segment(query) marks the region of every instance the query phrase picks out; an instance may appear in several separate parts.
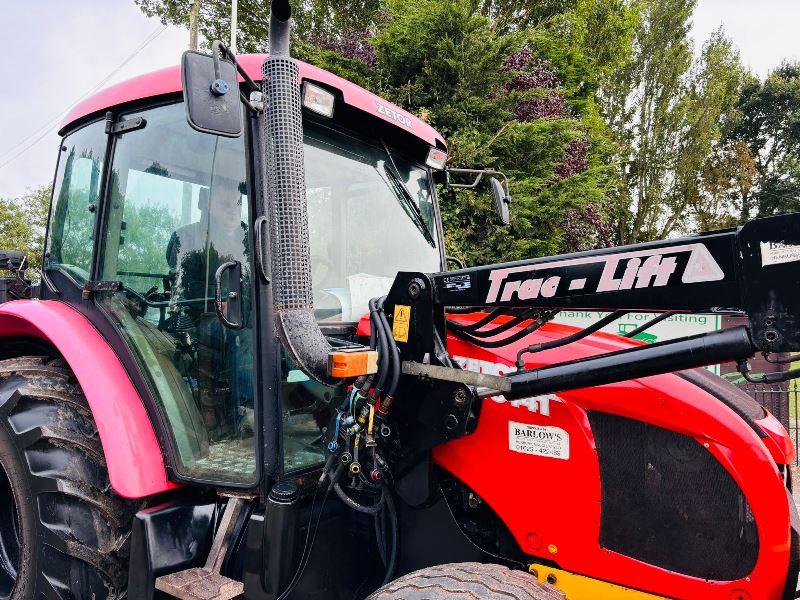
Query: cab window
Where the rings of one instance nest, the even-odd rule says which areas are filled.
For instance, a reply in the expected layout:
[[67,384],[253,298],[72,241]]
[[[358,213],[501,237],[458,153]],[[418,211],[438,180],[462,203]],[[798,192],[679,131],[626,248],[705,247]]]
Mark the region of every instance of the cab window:
[[62,142],[54,187],[48,239],[45,256],[44,267],[50,269],[58,269],[67,273],[81,284],[88,280],[91,267],[95,223],[99,198],[101,191],[101,178],[106,145],[105,122],[101,121],[86,126],[65,137]]

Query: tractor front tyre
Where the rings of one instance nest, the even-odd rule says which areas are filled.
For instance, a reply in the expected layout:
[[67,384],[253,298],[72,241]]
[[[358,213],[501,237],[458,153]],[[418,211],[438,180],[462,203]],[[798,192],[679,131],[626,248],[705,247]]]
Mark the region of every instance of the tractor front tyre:
[[565,596],[561,591],[547,584],[539,583],[533,575],[522,571],[512,570],[500,565],[475,563],[456,563],[436,566],[416,571],[399,578],[374,592],[367,600],[564,600]]
[[0,361],[0,600],[29,600],[43,598],[69,600],[118,600],[126,597],[128,553],[128,544],[134,507],[112,491],[96,426],[81,389],[64,360],[39,357],[22,357]]

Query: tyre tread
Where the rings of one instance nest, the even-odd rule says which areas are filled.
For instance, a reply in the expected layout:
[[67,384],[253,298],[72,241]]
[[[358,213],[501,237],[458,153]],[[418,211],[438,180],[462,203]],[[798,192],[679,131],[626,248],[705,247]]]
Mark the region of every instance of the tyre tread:
[[385,586],[370,596],[368,600],[559,600],[565,598],[562,592],[547,584],[539,583],[533,575],[520,571],[512,570],[500,565],[476,563],[456,563],[426,568],[401,577]]
[[[105,589],[91,596],[97,599],[120,600],[126,597],[128,550],[132,517],[138,506],[116,495],[111,487],[97,428],[82,390],[63,359],[27,356],[0,360],[0,384],[7,382],[17,387],[0,409],[0,414],[15,444],[27,461],[31,485],[37,506],[41,506],[43,501],[58,508],[48,515],[49,523],[38,518],[40,544],[37,552],[57,553],[58,560],[45,562],[37,587],[43,597],[62,596],[61,590],[72,590],[71,580],[77,572],[84,572],[100,581]],[[93,515],[91,524],[82,523],[93,528],[96,545],[87,544],[75,535],[71,521],[76,506],[79,514]],[[35,453],[39,468],[33,473],[31,453]],[[47,569],[55,563],[70,565],[68,569]],[[27,423],[25,427],[15,427],[14,423]]]

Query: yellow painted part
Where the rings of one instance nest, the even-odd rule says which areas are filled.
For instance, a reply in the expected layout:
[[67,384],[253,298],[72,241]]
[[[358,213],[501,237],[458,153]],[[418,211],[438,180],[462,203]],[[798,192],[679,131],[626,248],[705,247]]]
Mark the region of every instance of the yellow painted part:
[[664,600],[663,597],[654,595],[584,576],[536,564],[530,565],[530,571],[537,576],[538,581],[542,583],[550,583],[565,593],[568,600]]
[[411,307],[406,305],[395,305],[393,317],[393,336],[396,341],[401,342],[408,342],[411,311]]

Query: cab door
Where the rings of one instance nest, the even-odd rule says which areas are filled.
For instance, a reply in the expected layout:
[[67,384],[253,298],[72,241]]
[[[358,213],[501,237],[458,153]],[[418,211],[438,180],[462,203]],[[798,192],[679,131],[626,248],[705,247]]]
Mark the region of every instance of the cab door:
[[123,113],[117,121],[102,229],[98,279],[110,283],[96,294],[98,305],[116,326],[146,378],[168,432],[168,441],[177,475],[188,480],[247,487],[257,485],[260,471],[256,457],[256,395],[253,380],[253,338],[250,212],[246,181],[245,137],[227,138],[198,132],[188,127],[182,102]]

